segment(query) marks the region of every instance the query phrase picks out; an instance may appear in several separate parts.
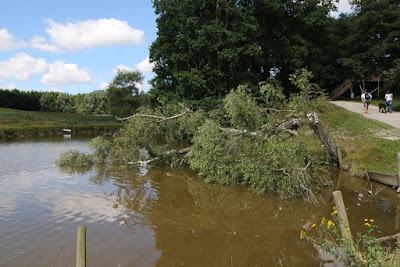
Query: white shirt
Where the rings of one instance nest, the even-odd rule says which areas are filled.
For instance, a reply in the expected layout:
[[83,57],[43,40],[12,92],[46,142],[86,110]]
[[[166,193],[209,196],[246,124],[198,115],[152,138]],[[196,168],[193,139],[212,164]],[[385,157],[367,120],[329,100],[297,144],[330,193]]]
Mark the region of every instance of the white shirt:
[[[365,94],[364,92],[361,96],[362,101],[365,101]],[[370,99],[368,100],[369,102],[372,98],[372,95],[370,95]],[[368,94],[370,94],[369,92]]]
[[385,94],[385,97],[386,101],[394,100],[393,99],[393,94],[391,93],[387,94]]

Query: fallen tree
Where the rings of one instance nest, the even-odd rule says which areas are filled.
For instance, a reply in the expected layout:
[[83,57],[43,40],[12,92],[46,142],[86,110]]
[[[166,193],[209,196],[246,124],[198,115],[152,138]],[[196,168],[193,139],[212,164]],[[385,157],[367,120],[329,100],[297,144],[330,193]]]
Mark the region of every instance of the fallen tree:
[[194,110],[181,103],[174,105],[167,105],[153,109],[145,108],[132,115],[121,120],[127,121],[125,126],[110,140],[100,137],[94,139],[90,146],[95,150],[94,157],[98,163],[109,161],[119,165],[131,165],[166,164],[179,165],[186,164],[209,182],[226,185],[239,184],[247,184],[254,192],[265,193],[276,192],[287,197],[307,197],[311,198],[314,194],[313,190],[326,182],[320,174],[321,167],[316,163],[313,156],[300,137],[298,130],[306,126],[311,128],[321,141],[334,163],[338,162],[334,144],[318,119],[316,111],[323,97],[318,87],[310,83],[310,73],[303,69],[292,76],[292,82],[299,87],[300,93],[292,95],[289,99],[285,98],[280,87],[265,83],[261,84],[258,93],[262,97],[254,97],[244,86],[240,86],[227,95],[222,106],[210,112],[205,112],[200,109]]

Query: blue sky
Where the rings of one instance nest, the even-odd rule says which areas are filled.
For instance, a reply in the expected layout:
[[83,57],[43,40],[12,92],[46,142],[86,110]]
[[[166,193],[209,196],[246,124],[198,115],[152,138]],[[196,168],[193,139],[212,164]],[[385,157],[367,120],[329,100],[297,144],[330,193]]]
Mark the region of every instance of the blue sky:
[[[151,71],[151,65],[148,61],[149,47],[156,38],[157,27],[155,21],[156,17],[150,0],[82,0],[78,1],[74,0],[15,0],[11,1],[1,0],[0,30],[0,88],[9,89],[48,91],[59,91],[73,94],[90,92],[94,90],[104,89],[111,80],[115,77],[117,68],[139,70],[144,74],[145,82],[139,86],[141,90],[147,91],[150,87],[147,83],[154,75]],[[349,12],[348,0],[342,0],[339,4],[339,10],[343,12]]]

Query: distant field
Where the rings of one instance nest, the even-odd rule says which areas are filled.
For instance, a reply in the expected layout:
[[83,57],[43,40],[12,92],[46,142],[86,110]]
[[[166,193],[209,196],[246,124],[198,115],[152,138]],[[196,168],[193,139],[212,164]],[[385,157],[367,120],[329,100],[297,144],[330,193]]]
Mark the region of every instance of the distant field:
[[17,110],[8,108],[0,108],[0,137],[13,137],[23,135],[35,135],[51,133],[60,128],[78,128],[82,129],[84,128],[88,129],[91,127],[103,127],[118,127],[121,125],[113,116],[107,115],[93,115],[71,114],[46,112],[28,111]]

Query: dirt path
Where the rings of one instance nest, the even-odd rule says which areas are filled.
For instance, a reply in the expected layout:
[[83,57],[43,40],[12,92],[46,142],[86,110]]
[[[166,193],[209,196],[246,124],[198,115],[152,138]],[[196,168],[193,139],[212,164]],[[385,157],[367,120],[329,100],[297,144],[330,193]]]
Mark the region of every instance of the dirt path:
[[331,101],[331,103],[344,108],[350,111],[361,114],[365,117],[371,119],[379,121],[390,125],[396,128],[400,129],[400,112],[387,113],[387,114],[383,113],[379,113],[378,107],[376,106],[370,106],[368,112],[368,114],[364,114],[364,108],[362,103],[359,103],[347,101]]

